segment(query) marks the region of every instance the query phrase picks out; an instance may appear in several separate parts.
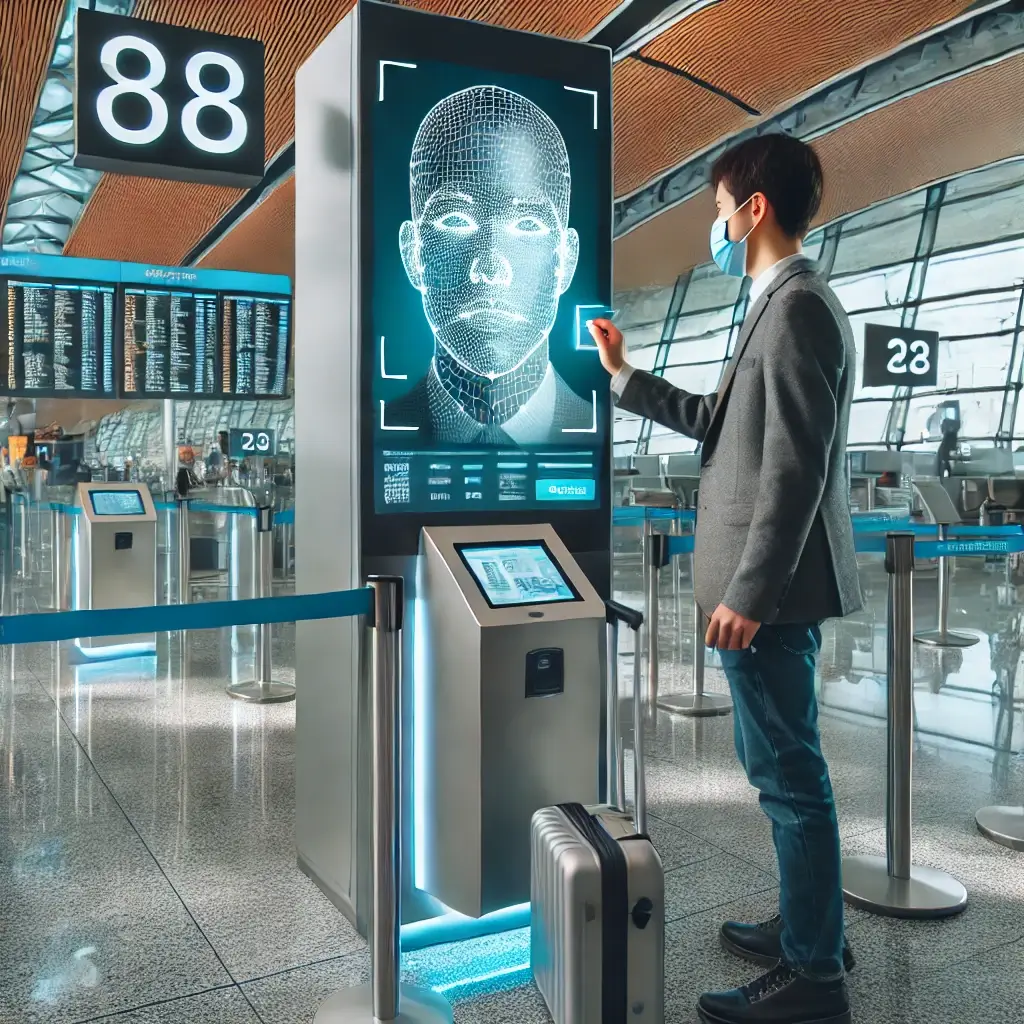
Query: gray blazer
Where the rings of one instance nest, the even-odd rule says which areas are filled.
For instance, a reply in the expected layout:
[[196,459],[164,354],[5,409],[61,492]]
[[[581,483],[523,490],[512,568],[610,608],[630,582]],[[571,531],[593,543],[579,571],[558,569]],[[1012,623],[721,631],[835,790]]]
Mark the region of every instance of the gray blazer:
[[663,378],[634,370],[617,402],[620,406],[703,443],[696,542],[696,592],[699,605],[708,615],[721,603],[743,616],[764,623],[810,623],[851,613],[862,606],[850,511],[845,456],[849,416],[855,381],[855,347],[849,321],[839,301],[809,259],[788,265],[750,308],[717,394],[696,395],[677,388]]

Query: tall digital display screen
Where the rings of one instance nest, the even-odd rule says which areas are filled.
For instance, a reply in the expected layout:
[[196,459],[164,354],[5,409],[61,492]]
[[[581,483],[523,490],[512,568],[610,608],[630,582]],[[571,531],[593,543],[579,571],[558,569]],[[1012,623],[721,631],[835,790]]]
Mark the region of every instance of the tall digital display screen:
[[115,393],[114,375],[116,307],[116,289],[114,283],[30,279],[11,275],[4,282],[6,293],[6,334],[0,357],[1,393],[12,396],[33,397],[113,397]]
[[121,392],[124,397],[216,397],[218,389],[217,366],[218,296],[214,292],[143,286],[126,285],[123,297],[123,354]]
[[291,298],[226,293],[223,297],[222,340],[223,394],[243,398],[283,398],[287,396],[287,389],[290,343]]
[[608,380],[585,328],[585,320],[606,310],[610,300],[610,57],[607,50],[447,19],[391,16],[386,8],[367,4],[362,9],[363,140],[372,165],[363,169],[363,250],[373,256],[364,266],[363,379],[364,401],[364,472],[376,515],[407,515],[419,523],[476,521],[480,514],[525,519],[594,510],[606,503],[610,405]]

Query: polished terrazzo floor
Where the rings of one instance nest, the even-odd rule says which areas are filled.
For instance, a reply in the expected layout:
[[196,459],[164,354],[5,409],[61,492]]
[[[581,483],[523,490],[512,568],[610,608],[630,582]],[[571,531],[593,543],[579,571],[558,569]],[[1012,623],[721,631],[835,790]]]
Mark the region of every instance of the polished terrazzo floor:
[[[184,661],[175,639],[164,643],[159,661],[76,670],[54,647],[3,648],[0,672],[0,1023],[101,1020],[138,1024],[307,1023],[323,997],[368,975],[363,941],[294,865],[294,705],[249,708],[225,697],[224,682],[250,668],[246,630],[235,635],[192,634]],[[850,978],[856,1020],[869,1024],[901,1022],[1019,1022],[1024,1012],[1024,857],[989,843],[975,832],[973,814],[980,805],[1024,799],[1020,704],[1013,691],[1021,649],[1015,607],[995,600],[992,576],[979,570],[955,577],[953,612],[957,626],[978,632],[982,642],[956,659],[920,653],[916,680],[915,859],[954,873],[970,890],[967,913],[945,922],[899,922],[848,910],[849,935],[861,966]],[[732,755],[731,718],[689,721],[660,716],[649,734],[648,786],[653,834],[665,861],[669,925],[666,970],[668,1021],[690,1024],[698,991],[741,983],[756,973],[718,950],[715,931],[722,918],[756,918],[774,913],[777,887],[769,830]],[[872,596],[867,610],[827,635],[822,661],[823,734],[834,777],[846,853],[884,851],[884,576],[867,564],[864,578]],[[407,954],[405,975],[448,994],[459,1022],[548,1022],[541,1000],[520,972],[503,969],[528,959],[528,935],[521,933]],[[677,632],[670,582],[663,591],[662,691],[689,687],[690,638]],[[278,667],[292,664],[291,628],[283,627],[275,645]],[[922,579],[918,614],[927,625],[934,584]],[[621,574],[622,597],[637,599],[636,577]],[[625,691],[632,677],[626,652],[620,682]],[[721,675],[711,667],[707,685],[722,690]],[[686,626],[686,593],[679,607]]]

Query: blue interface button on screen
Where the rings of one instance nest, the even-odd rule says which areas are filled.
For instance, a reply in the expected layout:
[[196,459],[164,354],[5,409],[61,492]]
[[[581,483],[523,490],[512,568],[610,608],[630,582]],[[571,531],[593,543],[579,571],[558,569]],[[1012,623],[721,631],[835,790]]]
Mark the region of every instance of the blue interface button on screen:
[[537,479],[536,484],[536,500],[541,501],[594,501],[596,493],[596,482],[592,479]]

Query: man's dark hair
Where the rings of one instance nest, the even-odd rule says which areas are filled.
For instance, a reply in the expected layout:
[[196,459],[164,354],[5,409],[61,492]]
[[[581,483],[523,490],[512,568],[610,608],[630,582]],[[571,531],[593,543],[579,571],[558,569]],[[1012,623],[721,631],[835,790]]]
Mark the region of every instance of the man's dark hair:
[[791,238],[803,238],[820,207],[823,188],[823,175],[819,158],[811,146],[788,135],[773,133],[748,139],[727,150],[714,163],[711,173],[711,185],[716,189],[721,182],[739,206],[761,191],[771,205],[780,228]]

